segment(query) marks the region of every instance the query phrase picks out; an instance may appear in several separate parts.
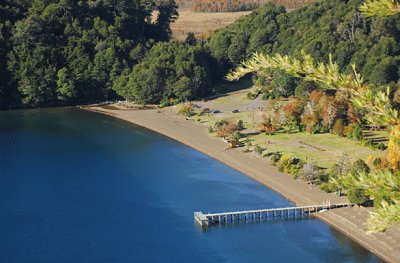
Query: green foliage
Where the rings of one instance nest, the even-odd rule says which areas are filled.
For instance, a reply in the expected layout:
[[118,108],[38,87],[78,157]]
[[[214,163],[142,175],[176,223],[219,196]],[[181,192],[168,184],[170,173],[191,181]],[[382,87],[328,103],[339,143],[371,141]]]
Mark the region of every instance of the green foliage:
[[189,118],[193,116],[195,113],[193,107],[194,106],[190,103],[183,103],[185,104],[181,104],[178,109],[177,114],[182,115],[183,115]]
[[350,202],[352,203],[361,205],[362,204],[369,200],[369,198],[365,193],[365,191],[361,188],[349,188],[347,192],[347,196]]
[[387,230],[390,226],[399,222],[400,222],[400,201],[395,201],[394,203],[382,202],[380,206],[380,208],[378,208],[376,212],[372,213],[371,217],[369,219],[367,224],[367,228],[369,233],[383,232]]
[[351,139],[358,141],[360,141],[364,138],[362,129],[360,124],[356,123],[355,123],[353,127],[349,133],[347,135],[348,138]]
[[332,129],[332,133],[337,135],[342,136],[344,135],[344,123],[342,119],[337,119]]
[[299,85],[296,86],[295,91],[295,96],[298,97],[308,97],[311,93],[312,91],[317,89],[318,88],[316,84],[314,82],[308,81],[300,81]]
[[239,120],[237,125],[239,130],[240,131],[245,129],[244,123],[243,120]]
[[[240,35],[243,43],[249,43],[246,49],[240,52],[248,59],[255,52],[272,55],[277,53],[290,55],[296,58],[301,57],[301,50],[321,62],[328,64],[330,59],[329,54],[332,54],[332,60],[336,61],[342,72],[348,74],[353,72],[351,65],[356,64],[368,83],[379,85],[399,80],[398,63],[400,52],[398,45],[400,38],[399,16],[380,18],[366,18],[359,13],[358,8],[363,0],[341,1],[337,0],[331,1],[324,0],[304,7],[298,10],[288,13],[284,9],[268,4],[256,10],[256,11],[224,29],[218,31],[211,39],[211,48],[214,54],[227,54],[234,38]],[[237,66],[236,61],[228,60],[228,65]]]
[[136,101],[142,103],[158,103],[164,98],[174,98],[183,101],[194,99],[209,94],[212,76],[208,59],[209,58],[205,49],[199,46],[193,46],[183,43],[173,42],[155,44],[138,64],[133,67],[132,71],[129,75],[129,79],[124,88],[128,95]]
[[379,16],[383,17],[388,16],[394,15],[398,13],[400,13],[400,3],[396,0],[367,0],[360,8],[360,10],[363,14],[364,15],[368,17]]
[[224,126],[228,124],[228,121],[223,119],[224,120],[217,121],[214,125],[214,129],[217,129]]
[[271,153],[271,158],[270,156],[272,164],[274,164],[274,165],[278,162],[279,162],[282,156],[282,154],[278,152],[275,152]]
[[261,147],[258,145],[257,144],[254,148],[254,152],[258,154],[258,155],[262,155],[262,154],[265,149]]
[[278,164],[278,169],[283,172],[288,173],[294,176],[295,177],[297,177],[299,172],[303,166],[305,164],[298,159],[288,155],[281,155],[279,160],[277,164]]
[[[0,6],[0,107],[24,105],[28,107],[86,102],[96,100],[117,98],[117,94],[129,100],[129,92],[125,89],[127,81],[127,76],[132,66],[140,61],[146,51],[152,44],[153,40],[167,40],[170,33],[169,25],[177,16],[175,1],[130,0],[108,1],[74,1],[57,0],[51,1],[36,1],[8,1]],[[150,19],[154,8],[160,12],[154,24]]]
[[363,160],[359,159],[353,163],[350,170],[350,173],[354,174],[363,173],[369,173],[371,169],[369,167]]

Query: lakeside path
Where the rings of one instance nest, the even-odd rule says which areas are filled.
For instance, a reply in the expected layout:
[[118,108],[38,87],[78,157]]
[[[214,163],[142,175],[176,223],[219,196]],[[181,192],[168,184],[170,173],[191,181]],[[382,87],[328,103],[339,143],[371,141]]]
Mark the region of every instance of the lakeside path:
[[[292,176],[280,172],[265,159],[261,159],[252,154],[244,154],[240,148],[225,150],[226,144],[219,139],[209,136],[206,127],[197,124],[193,121],[187,120],[182,116],[178,116],[175,112],[169,109],[153,109],[143,110],[121,109],[113,109],[94,106],[84,106],[83,109],[108,115],[124,120],[149,129],[164,135],[187,145],[206,154],[223,163],[245,174],[285,197],[297,205],[304,205],[321,204],[329,199],[331,203],[342,203],[348,200],[344,197],[339,197],[334,194],[328,194],[315,187],[311,188],[306,182],[293,179]],[[383,233],[369,235],[365,233],[364,226],[371,210],[363,207],[333,209],[324,213],[315,213],[317,217],[354,240],[387,262],[400,262],[400,229],[392,227]]]

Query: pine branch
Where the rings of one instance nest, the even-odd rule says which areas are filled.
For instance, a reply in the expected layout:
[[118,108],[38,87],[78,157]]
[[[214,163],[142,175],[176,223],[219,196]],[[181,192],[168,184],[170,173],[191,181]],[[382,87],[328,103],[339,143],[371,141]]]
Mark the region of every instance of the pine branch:
[[394,15],[398,13],[400,13],[400,4],[398,1],[394,0],[368,0],[358,9],[367,17],[373,17],[377,16],[380,17],[384,17]]

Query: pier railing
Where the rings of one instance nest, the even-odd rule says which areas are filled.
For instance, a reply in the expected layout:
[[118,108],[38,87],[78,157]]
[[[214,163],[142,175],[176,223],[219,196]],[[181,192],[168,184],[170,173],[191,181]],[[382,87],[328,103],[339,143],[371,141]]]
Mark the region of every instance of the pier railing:
[[351,203],[344,203],[334,204],[326,203],[328,204],[291,207],[277,208],[254,210],[239,211],[233,212],[211,213],[205,214],[201,212],[195,212],[194,217],[196,221],[200,226],[205,227],[215,224],[222,224],[238,222],[243,221],[259,221],[271,219],[282,218],[296,218],[300,217],[309,216],[313,213],[320,212],[336,208],[347,207],[351,207],[354,205]]

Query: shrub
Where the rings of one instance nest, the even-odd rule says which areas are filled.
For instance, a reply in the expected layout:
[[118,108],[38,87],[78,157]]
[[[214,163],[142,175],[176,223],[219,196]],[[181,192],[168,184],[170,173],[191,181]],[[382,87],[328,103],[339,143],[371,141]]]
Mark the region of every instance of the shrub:
[[311,93],[313,90],[317,89],[317,87],[315,83],[310,81],[303,81],[305,80],[301,81],[299,85],[295,88],[295,96],[298,97],[308,97]]
[[328,193],[332,193],[337,191],[337,186],[331,182],[327,181],[329,182],[324,182],[318,187],[323,191],[324,191]]
[[330,130],[328,128],[320,124],[316,124],[315,126],[314,124],[314,133],[326,133]]
[[314,129],[315,123],[313,122],[308,123],[306,126],[306,130],[305,128],[306,132],[308,132],[310,134],[314,134],[315,132],[315,127]]
[[172,105],[171,100],[164,98],[166,99],[161,100],[159,106],[160,108],[169,107],[167,106],[172,106],[173,104]]
[[240,131],[245,129],[243,120],[239,120],[237,125],[239,130]]
[[337,119],[332,129],[332,133],[336,135],[343,136],[344,136],[344,130],[345,126],[343,120],[341,119]]
[[313,162],[309,162],[304,164],[300,172],[301,177],[307,181],[313,183],[321,176],[321,172],[319,167]]
[[351,167],[350,172],[353,174],[364,173],[362,172],[368,173],[370,172],[370,168],[363,160],[359,159],[353,163]]
[[366,146],[374,148],[374,144],[372,140],[370,139],[362,138],[361,141],[360,140],[362,146]]
[[387,147],[384,143],[380,143],[376,145],[376,149],[383,151],[384,151],[388,148]]
[[239,141],[241,138],[245,138],[247,136],[243,134],[238,131],[234,133],[232,137],[232,139],[237,140],[235,141]]
[[275,164],[281,159],[282,154],[278,152],[275,152],[271,154],[271,161],[274,165]]
[[343,154],[338,158],[338,159],[334,165],[332,167],[329,172],[329,176],[333,178],[342,176],[346,174],[350,171],[351,167],[349,162],[348,159],[347,155]]
[[347,132],[347,136],[350,140],[351,139],[358,141],[361,141],[363,138],[363,132],[361,127],[360,124],[356,123],[354,124],[350,124],[348,127]]
[[223,119],[224,120],[217,121],[214,125],[214,129],[217,129],[228,124],[228,121],[227,121]]
[[181,115],[185,115],[186,117],[190,117],[194,115],[194,111],[193,107],[191,103],[185,103],[187,104],[182,104],[179,108],[177,114]]
[[278,163],[278,169],[283,172],[285,172],[291,174],[296,178],[298,174],[300,169],[302,168],[304,164],[300,161],[300,159],[292,157],[288,155],[282,155]]
[[382,163],[382,158],[378,157],[374,159],[373,162],[373,166],[376,167],[381,167]]
[[249,99],[253,100],[257,98],[259,94],[258,92],[255,93],[249,92],[246,94],[247,99]]
[[210,133],[214,133],[215,132],[212,126],[209,126],[208,129],[209,134]]
[[234,134],[238,129],[237,125],[233,123],[226,123],[228,124],[219,127],[217,131],[217,136],[225,138]]
[[265,149],[261,147],[258,145],[257,144],[254,148],[254,152],[258,154],[258,155],[262,155],[262,154]]
[[350,202],[353,203],[360,205],[364,203],[369,200],[369,198],[366,194],[364,190],[360,188],[349,188],[347,192],[347,196]]

